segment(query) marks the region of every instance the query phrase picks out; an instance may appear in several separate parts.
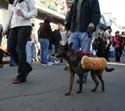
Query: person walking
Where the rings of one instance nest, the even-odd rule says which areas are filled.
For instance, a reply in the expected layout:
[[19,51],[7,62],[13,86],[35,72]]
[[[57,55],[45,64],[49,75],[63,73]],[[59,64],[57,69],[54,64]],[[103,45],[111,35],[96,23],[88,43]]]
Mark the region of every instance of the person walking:
[[[92,40],[92,36],[91,38],[92,33],[96,30],[96,27],[100,20],[101,15],[100,12],[100,8],[98,0],[74,0],[73,4],[72,5],[71,9],[67,17],[66,22],[66,26],[65,24],[66,29],[71,31],[72,32],[69,38],[69,43],[73,43],[73,44],[72,48],[76,51],[78,51],[80,49],[85,52],[89,53],[90,51],[91,44]],[[86,77],[85,78],[86,80]]]
[[10,27],[10,31],[8,37],[8,51],[10,54],[14,59],[18,66],[18,75],[17,75],[15,80],[11,83],[16,84],[22,83],[26,81],[28,75],[32,70],[32,69],[31,65],[26,62],[26,44],[28,39],[30,38],[31,34],[32,27],[31,26],[31,18],[36,16],[37,14],[37,10],[35,6],[35,1],[33,0],[8,0],[8,14],[6,24],[4,28],[3,35],[5,35],[6,34],[9,27]]

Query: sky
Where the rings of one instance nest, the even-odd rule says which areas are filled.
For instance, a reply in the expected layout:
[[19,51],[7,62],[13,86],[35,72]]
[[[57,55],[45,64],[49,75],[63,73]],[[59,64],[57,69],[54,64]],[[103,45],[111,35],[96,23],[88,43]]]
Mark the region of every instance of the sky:
[[121,25],[125,25],[125,0],[99,0],[101,12],[103,14],[106,16],[110,15],[108,14],[104,14],[107,13],[112,13],[110,14],[111,18],[115,18],[115,20],[117,23],[117,24]]

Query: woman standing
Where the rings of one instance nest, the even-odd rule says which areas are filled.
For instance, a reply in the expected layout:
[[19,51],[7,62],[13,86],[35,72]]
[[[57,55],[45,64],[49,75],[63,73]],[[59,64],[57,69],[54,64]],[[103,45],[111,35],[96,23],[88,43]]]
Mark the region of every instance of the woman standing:
[[40,41],[41,51],[40,56],[41,54],[40,59],[40,61],[42,66],[47,66],[48,64],[48,57],[47,59],[49,49],[49,45],[52,35],[52,30],[50,25],[50,21],[49,17],[46,17],[44,21],[44,23],[40,23],[40,27],[38,31],[39,41]]
[[3,34],[6,34],[9,27],[10,27],[10,31],[8,37],[8,51],[12,57],[13,57],[16,62],[18,66],[18,74],[13,82],[14,84],[18,84],[21,83],[26,82],[27,75],[32,71],[32,67],[26,62],[26,44],[28,39],[30,38],[31,34],[31,18],[37,15],[37,9],[35,7],[35,1],[33,0],[8,0],[8,14],[6,24],[4,28]]

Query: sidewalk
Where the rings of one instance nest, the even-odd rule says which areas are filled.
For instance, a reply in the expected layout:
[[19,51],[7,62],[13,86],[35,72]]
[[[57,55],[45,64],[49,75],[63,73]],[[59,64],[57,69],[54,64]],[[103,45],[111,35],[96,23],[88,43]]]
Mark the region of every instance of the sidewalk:
[[[125,63],[125,55],[122,55],[120,59],[122,61],[120,62],[116,62],[119,63]],[[109,57],[109,62],[115,62],[115,57]]]

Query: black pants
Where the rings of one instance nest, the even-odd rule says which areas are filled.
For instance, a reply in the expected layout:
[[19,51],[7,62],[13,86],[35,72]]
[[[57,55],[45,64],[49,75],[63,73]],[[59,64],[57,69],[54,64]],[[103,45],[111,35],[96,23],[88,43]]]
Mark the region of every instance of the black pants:
[[115,48],[115,60],[116,62],[120,62],[120,58],[122,54],[122,49],[120,48]]
[[17,79],[24,80],[25,80],[27,76],[30,71],[31,67],[26,61],[26,44],[28,39],[30,38],[31,34],[31,26],[20,26],[22,27],[18,27],[10,29],[10,31],[8,37],[8,50],[10,54],[14,59],[18,66],[18,72]]

